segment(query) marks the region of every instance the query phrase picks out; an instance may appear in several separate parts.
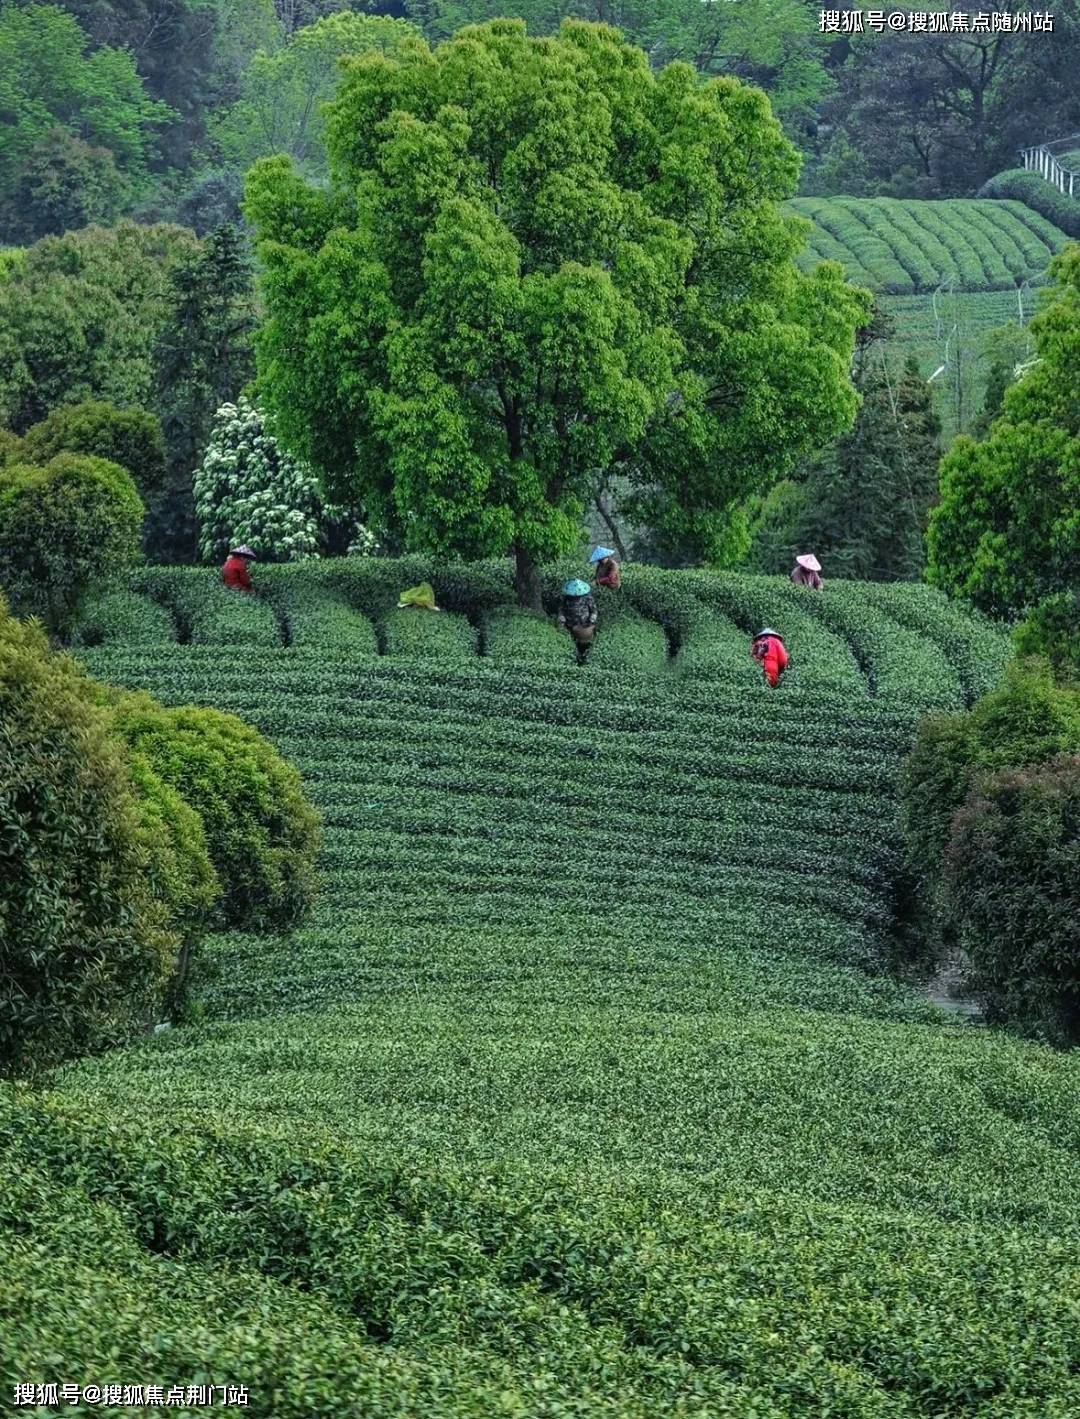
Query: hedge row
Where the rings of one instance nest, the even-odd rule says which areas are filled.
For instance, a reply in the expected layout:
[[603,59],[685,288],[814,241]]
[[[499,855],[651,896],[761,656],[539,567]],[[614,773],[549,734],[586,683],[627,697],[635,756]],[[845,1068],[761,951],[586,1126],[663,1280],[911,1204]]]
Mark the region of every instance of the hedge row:
[[[98,672],[174,701],[205,698],[245,715],[296,757],[326,821],[325,892],[315,919],[286,940],[243,933],[219,939],[197,976],[202,1024],[66,1072],[50,1099],[7,1111],[0,1205],[22,1221],[5,1232],[7,1288],[0,1309],[11,1365],[31,1374],[53,1353],[72,1374],[131,1364],[148,1379],[196,1373],[248,1383],[253,1412],[288,1416],[357,1406],[375,1419],[487,1415],[805,1419],[831,1410],[858,1419],[974,1412],[996,1419],[1067,1419],[1079,1395],[1070,1347],[1071,1257],[1080,1223],[1067,1139],[1080,1127],[1077,1064],[949,1024],[913,991],[862,970],[887,913],[901,851],[895,785],[925,686],[958,704],[964,685],[941,655],[942,600],[912,601],[920,633],[878,609],[864,587],[816,598],[776,580],[642,572],[626,578],[629,613],[601,608],[646,665],[715,631],[737,676],[578,669],[550,623],[496,605],[410,614],[416,635],[451,628],[445,657],[329,657],[295,641],[262,663],[210,645],[103,647],[85,653]],[[778,616],[822,670],[788,695],[768,692],[746,651],[757,615]],[[913,655],[910,695],[868,696],[866,664],[888,682]],[[481,633],[487,656],[454,643],[454,626]],[[394,617],[372,597],[366,616]]]
[[1067,231],[1021,202],[960,199],[925,201],[884,198],[798,198],[790,204],[795,212],[811,221],[810,248],[816,258],[842,261],[853,280],[885,294],[910,294],[931,291],[950,279],[971,292],[1006,290],[1042,277],[1052,256],[1067,243]]
[[1069,198],[1037,173],[1022,169],[1010,169],[994,176],[980,190],[979,196],[994,199],[1011,199],[1024,205],[1071,238],[1080,239],[1080,197]]
[[[1004,634],[955,610],[935,591],[832,582],[825,597],[809,597],[784,579],[630,566],[620,593],[598,592],[599,624],[589,671],[653,675],[667,674],[749,692],[762,681],[749,655],[750,639],[766,623],[784,635],[793,660],[783,683],[784,695],[814,700],[839,693],[866,695],[934,707],[954,705],[988,688],[1003,666],[1007,640]],[[417,558],[404,560],[366,559],[259,568],[256,597],[227,591],[203,568],[150,568],[137,573],[132,584],[145,599],[109,590],[86,606],[73,638],[87,645],[161,640],[167,631],[161,608],[167,609],[179,642],[232,648],[244,652],[309,647],[331,655],[429,660],[448,668],[482,659],[500,667],[544,667],[558,677],[573,660],[569,639],[557,633],[552,617],[571,562],[544,570],[545,618],[516,608],[508,566],[497,562],[435,571]],[[397,611],[397,597],[412,578],[434,576],[442,612]],[[243,673],[244,657],[239,655],[233,673]]]

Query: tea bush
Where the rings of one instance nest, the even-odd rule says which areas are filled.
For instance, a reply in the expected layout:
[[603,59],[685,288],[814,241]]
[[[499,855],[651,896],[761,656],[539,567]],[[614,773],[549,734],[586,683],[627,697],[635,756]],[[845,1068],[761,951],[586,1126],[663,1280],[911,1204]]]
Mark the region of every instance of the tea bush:
[[446,611],[434,612],[412,609],[394,610],[383,619],[382,626],[387,654],[407,658],[458,661],[476,656],[478,652],[476,629],[463,617]]
[[137,558],[144,508],[129,473],[117,464],[98,458],[61,452],[42,467],[20,463],[0,469],[0,582],[17,613],[41,615],[54,631],[64,627],[91,583],[134,563]]
[[161,567],[140,571],[133,580],[133,587],[152,596],[170,611],[176,625],[177,639],[198,644],[219,645],[265,649],[282,644],[282,633],[271,606],[260,595],[235,591],[224,586],[216,570],[184,567]]
[[181,871],[169,844],[162,845],[153,816],[141,812],[140,799],[154,796],[148,776],[133,783],[122,747],[111,738],[109,716],[94,705],[93,689],[71,660],[51,652],[42,630],[11,617],[0,598],[0,1001],[0,1071],[22,1071],[69,1053],[124,1041],[143,1029],[173,967],[179,941],[165,904],[153,889],[158,875]]
[[307,566],[303,579],[290,575],[287,569],[272,566],[259,568],[259,592],[273,608],[282,627],[285,643],[312,648],[327,654],[344,653],[373,656],[379,650],[373,622],[350,605],[343,594],[330,585],[322,566]]
[[[961,709],[969,683],[949,662],[939,597],[896,611],[850,587],[833,613],[782,581],[628,568],[621,601],[603,598],[597,656],[581,671],[551,623],[513,608],[509,564],[449,570],[410,560],[275,569],[261,580],[286,635],[269,655],[237,655],[229,643],[100,645],[81,654],[108,681],[243,715],[296,763],[325,823],[324,888],[310,921],[285,938],[232,929],[192,961],[193,1022],[125,1051],[64,1068],[47,1096],[0,1095],[0,1266],[1,1374],[137,1372],[155,1383],[198,1374],[248,1383],[257,1415],[479,1416],[740,1419],[1072,1418],[1080,1393],[1072,1351],[1077,1236],[1078,1061],[949,1020],[916,991],[877,970],[903,851],[897,784],[924,705]],[[364,618],[447,639],[444,655],[415,655],[388,634],[380,656],[298,634],[308,614],[332,628],[343,604]],[[747,655],[759,615],[789,634],[793,677],[773,693]],[[427,578],[445,613],[394,612],[399,590]],[[600,653],[624,627],[630,664],[606,669]],[[556,566],[542,577],[549,615],[566,570]]]
[[176,638],[173,619],[165,607],[146,596],[126,587],[107,585],[85,597],[70,627],[70,639],[73,644],[88,646],[116,643],[132,645],[169,643]]
[[548,617],[516,607],[498,607],[484,618],[483,635],[487,653],[494,664],[504,666],[536,664],[553,666],[565,664],[571,654],[567,637],[561,635]]
[[1009,200],[1021,203],[1074,239],[1080,238],[1080,199],[1069,197],[1061,193],[1039,173],[1021,168],[1007,170],[990,179],[979,192],[980,197]]
[[1040,216],[1040,204],[1027,204],[1019,191],[996,191],[984,195],[1022,200],[907,200],[890,198],[800,197],[788,204],[792,210],[812,223],[805,263],[820,260],[840,260],[853,280],[882,293],[907,294],[933,291],[950,277],[967,292],[1012,290],[1022,282],[1041,280],[1052,256],[1067,244],[1066,230],[1052,211]]

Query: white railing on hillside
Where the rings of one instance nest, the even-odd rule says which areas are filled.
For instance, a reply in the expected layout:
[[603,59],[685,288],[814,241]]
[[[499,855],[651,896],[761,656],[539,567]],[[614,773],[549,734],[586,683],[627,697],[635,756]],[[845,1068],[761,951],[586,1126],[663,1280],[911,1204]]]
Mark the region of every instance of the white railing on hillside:
[[[1020,151],[1024,168],[1038,173],[1046,180],[1054,185],[1063,194],[1070,197],[1080,195],[1080,159],[1070,162],[1070,156],[1080,150],[1080,134]],[[1060,161],[1065,155],[1065,162]]]

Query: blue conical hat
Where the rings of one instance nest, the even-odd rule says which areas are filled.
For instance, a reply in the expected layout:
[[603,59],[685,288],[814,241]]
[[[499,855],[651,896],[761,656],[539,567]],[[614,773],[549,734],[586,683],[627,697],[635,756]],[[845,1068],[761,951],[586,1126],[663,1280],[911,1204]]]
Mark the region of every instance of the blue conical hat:
[[588,583],[580,579],[571,579],[564,584],[563,589],[563,594],[572,597],[577,597],[587,595],[590,591],[590,587]]

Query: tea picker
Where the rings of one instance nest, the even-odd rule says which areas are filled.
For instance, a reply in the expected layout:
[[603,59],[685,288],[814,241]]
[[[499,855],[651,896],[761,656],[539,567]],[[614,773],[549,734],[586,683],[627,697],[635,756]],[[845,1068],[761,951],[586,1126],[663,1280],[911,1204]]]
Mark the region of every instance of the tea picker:
[[590,557],[590,563],[596,567],[596,581],[598,586],[602,586],[614,590],[619,589],[621,582],[621,569],[614,550],[603,546],[597,546],[593,551]]
[[597,618],[596,604],[589,584],[581,579],[571,579],[564,584],[557,620],[558,628],[568,630],[575,643],[578,663],[584,664],[594,641]]
[[801,555],[796,558],[796,565],[791,574],[791,581],[798,586],[805,586],[817,590],[823,590],[824,583],[820,575],[821,565],[815,555],[809,553]]
[[257,560],[256,552],[246,544],[242,544],[230,551],[229,555],[222,567],[221,576],[223,584],[229,589],[250,593],[254,591],[249,568],[252,561]]
[[751,645],[751,656],[762,665],[766,681],[775,689],[788,664],[790,658],[780,634],[768,626],[756,633]]

